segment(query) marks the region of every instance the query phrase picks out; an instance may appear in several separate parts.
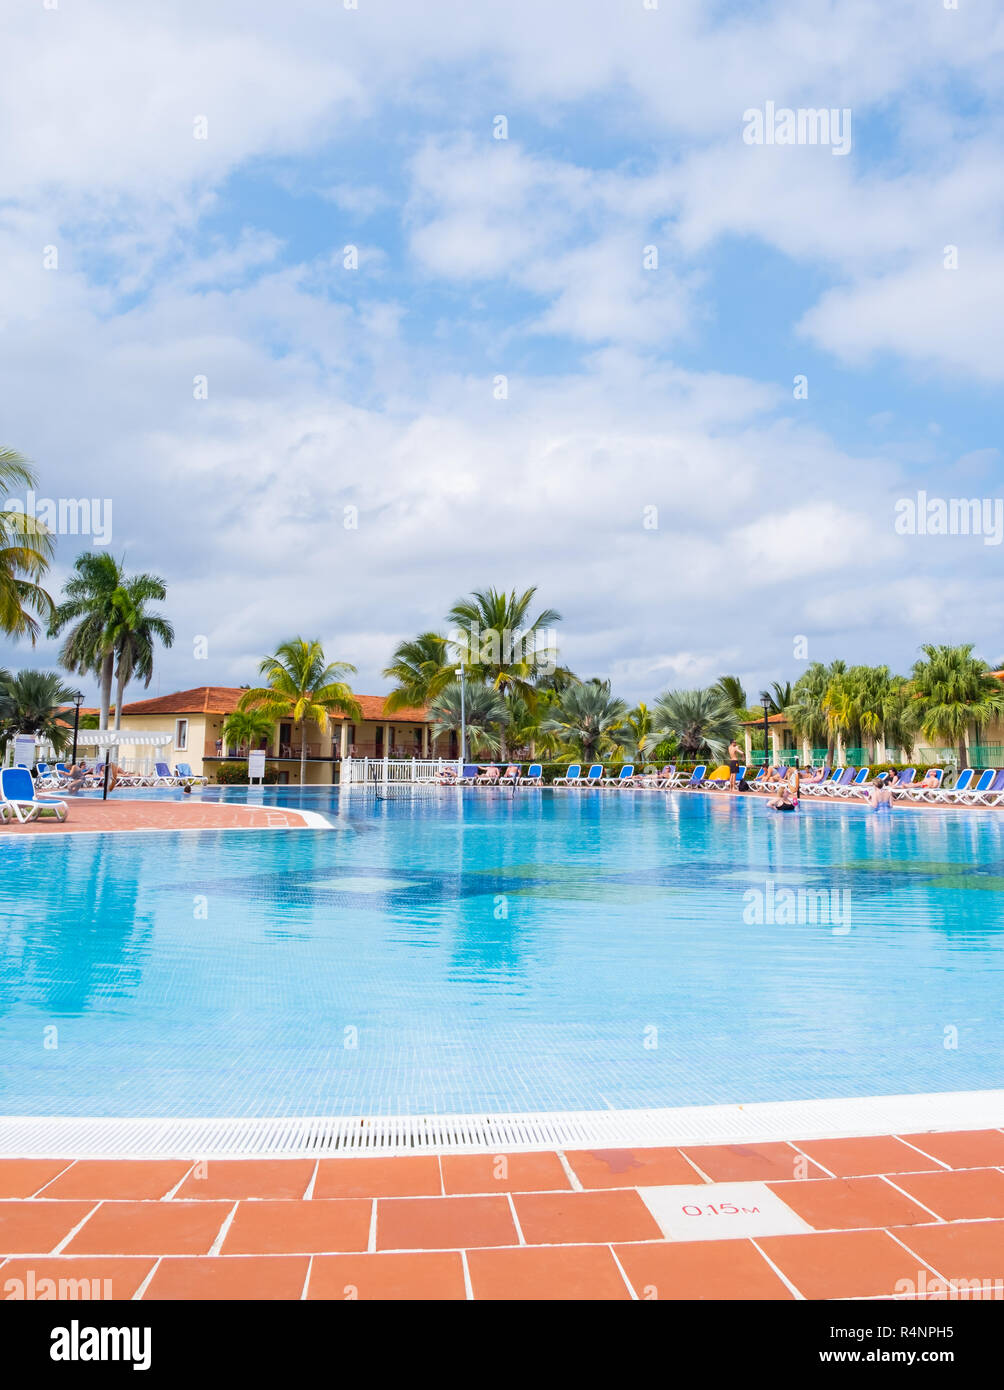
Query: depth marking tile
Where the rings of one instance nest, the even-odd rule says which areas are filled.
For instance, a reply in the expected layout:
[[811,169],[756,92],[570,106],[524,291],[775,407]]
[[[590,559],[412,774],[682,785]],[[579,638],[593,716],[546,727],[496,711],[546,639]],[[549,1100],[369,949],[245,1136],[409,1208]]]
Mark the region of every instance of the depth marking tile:
[[676,1241],[699,1241],[812,1232],[813,1228],[762,1181],[645,1187],[639,1189],[640,1195],[668,1239]]

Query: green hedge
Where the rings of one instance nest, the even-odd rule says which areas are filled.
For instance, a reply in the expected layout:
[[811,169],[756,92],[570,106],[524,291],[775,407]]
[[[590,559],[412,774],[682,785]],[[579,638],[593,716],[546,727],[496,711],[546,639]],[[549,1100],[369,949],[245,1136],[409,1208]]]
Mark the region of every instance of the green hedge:
[[[217,784],[226,785],[249,785],[247,762],[224,762],[217,765],[214,773]],[[279,774],[277,770],[266,765],[263,780],[266,785],[273,785],[279,782]]]

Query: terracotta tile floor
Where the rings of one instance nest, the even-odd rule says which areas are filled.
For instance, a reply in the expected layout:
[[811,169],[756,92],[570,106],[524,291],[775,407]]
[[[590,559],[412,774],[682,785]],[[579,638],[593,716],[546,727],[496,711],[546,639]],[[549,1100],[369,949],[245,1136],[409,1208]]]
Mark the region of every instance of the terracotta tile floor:
[[4,1298],[225,1299],[801,1299],[929,1297],[952,1281],[988,1281],[1004,1299],[1004,1130],[746,1145],[501,1154],[313,1159],[181,1160],[0,1160],[0,1293]]
[[0,833],[17,835],[30,833],[61,834],[97,831],[302,828],[306,822],[295,810],[274,807],[266,808],[200,800],[196,794],[175,801],[153,801],[129,800],[127,791],[118,791],[105,802],[91,797],[67,797],[68,815],[64,823],[48,817],[24,824],[9,822],[0,827]]

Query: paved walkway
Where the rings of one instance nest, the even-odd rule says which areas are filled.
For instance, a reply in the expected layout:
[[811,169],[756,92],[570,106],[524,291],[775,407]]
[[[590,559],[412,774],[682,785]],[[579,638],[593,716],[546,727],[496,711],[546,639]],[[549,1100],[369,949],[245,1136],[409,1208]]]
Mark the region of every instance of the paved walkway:
[[195,794],[178,801],[130,800],[120,792],[105,801],[91,797],[67,797],[68,817],[62,824],[50,816],[21,825],[10,822],[0,827],[0,834],[49,833],[69,833],[93,831],[123,831],[146,830],[303,828],[305,818],[293,809],[270,807],[251,807],[230,803],[203,801]]
[[5,1297],[359,1299],[798,1299],[971,1297],[977,1280],[983,1297],[1004,1298],[1004,1130],[989,1130],[739,1146],[476,1155],[258,1160],[0,1160],[0,1293]]

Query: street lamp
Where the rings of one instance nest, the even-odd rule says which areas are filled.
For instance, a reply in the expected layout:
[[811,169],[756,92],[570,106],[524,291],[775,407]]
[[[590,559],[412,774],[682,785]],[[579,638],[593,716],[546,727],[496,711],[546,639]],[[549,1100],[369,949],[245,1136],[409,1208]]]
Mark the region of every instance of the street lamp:
[[467,756],[465,707],[465,671],[463,666],[455,669],[455,674],[459,677],[461,698],[461,765],[465,764]]
[[80,712],[80,708],[84,698],[83,692],[78,690],[74,696],[75,713],[73,737],[73,745],[71,762],[71,766],[76,765],[77,755],[77,748]]
[[760,696],[763,707],[764,731],[764,767],[767,768],[768,764],[769,732],[769,725],[768,712],[770,707],[773,707],[773,700],[769,692],[763,691]]

